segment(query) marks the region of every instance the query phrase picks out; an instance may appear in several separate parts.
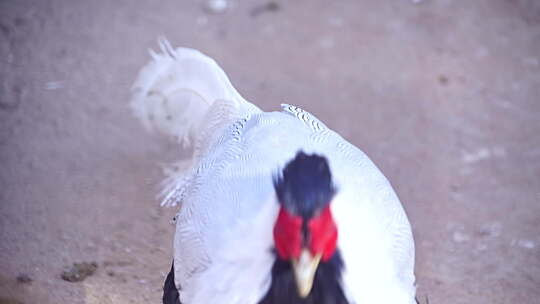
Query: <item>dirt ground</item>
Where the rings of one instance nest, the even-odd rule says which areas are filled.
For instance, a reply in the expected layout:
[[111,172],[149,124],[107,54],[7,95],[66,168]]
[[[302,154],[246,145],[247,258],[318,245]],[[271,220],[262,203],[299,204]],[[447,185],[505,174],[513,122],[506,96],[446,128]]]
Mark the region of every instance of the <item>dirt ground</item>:
[[[173,227],[169,222],[175,210],[160,209],[156,197],[163,176],[161,166],[187,155],[175,143],[146,132],[128,111],[129,89],[140,67],[148,61],[148,49],[157,47],[157,36],[166,36],[173,44],[197,48],[217,59],[228,73],[236,87],[249,100],[267,110],[275,110],[282,101],[308,109],[372,157],[393,184],[411,219],[417,247],[418,296],[421,303],[441,304],[480,303],[540,303],[540,0],[485,0],[469,1],[435,0],[337,1],[231,0],[223,13],[208,12],[203,1],[48,1],[1,0],[0,11],[0,303],[159,303],[164,275],[170,266]],[[61,276],[66,267],[80,262],[97,263],[97,271],[81,282],[63,281]]]

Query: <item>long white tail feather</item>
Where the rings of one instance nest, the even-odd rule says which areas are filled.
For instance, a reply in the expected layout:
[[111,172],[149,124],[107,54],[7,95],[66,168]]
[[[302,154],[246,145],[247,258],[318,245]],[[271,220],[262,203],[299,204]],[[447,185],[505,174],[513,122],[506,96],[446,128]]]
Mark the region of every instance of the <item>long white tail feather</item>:
[[182,193],[191,179],[191,169],[201,155],[205,153],[214,134],[218,134],[219,130],[238,118],[260,110],[255,106],[244,99],[235,89],[224,72],[214,60],[196,50],[185,48],[173,49],[167,40],[161,38],[159,42],[161,50],[158,54],[150,49],[152,60],[142,68],[132,88],[131,106],[136,117],[140,119],[147,129],[152,130],[156,129],[166,134],[173,136],[186,147],[192,145],[194,149],[193,159],[189,161],[188,169],[170,171],[164,190],[165,198],[161,204],[165,206],[175,206],[181,199]]
[[162,189],[158,196],[162,198],[161,202],[161,206],[168,207],[173,207],[182,201],[183,197],[187,188],[191,183],[192,173],[193,159],[181,160],[171,164],[164,164],[162,167],[166,177],[161,184]]
[[218,99],[225,100],[238,109],[249,104],[250,108],[255,106],[251,105],[236,91],[223,71],[214,60],[196,50],[185,48],[178,48],[174,51],[167,40],[160,41],[161,53],[150,52],[153,60],[143,68],[133,86],[131,105],[135,114],[149,130],[155,129],[174,136],[186,144],[190,144],[198,132],[204,130],[204,123],[203,119],[209,107]]

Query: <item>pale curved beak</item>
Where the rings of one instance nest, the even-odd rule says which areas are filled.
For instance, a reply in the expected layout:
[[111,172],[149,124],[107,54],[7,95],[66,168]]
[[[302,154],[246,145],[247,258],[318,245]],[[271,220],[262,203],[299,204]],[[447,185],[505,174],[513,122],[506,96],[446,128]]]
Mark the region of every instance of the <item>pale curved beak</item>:
[[308,249],[302,249],[299,259],[293,259],[292,262],[294,273],[299,295],[302,299],[308,296],[312,288],[315,275],[318,266],[321,259],[321,254],[319,254],[312,256]]

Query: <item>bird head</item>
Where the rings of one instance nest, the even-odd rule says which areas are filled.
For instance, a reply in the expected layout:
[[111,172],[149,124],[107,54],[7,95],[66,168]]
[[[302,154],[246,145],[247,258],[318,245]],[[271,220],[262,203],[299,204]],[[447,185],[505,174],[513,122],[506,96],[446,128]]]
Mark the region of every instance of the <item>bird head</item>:
[[282,172],[275,177],[274,185],[280,206],[279,213],[273,229],[275,247],[278,258],[290,262],[292,266],[299,296],[303,298],[307,297],[310,293],[319,263],[329,261],[336,251],[338,232],[331,212],[330,205],[336,191],[331,175],[329,166],[326,158],[315,154],[309,155],[301,151],[285,167]]

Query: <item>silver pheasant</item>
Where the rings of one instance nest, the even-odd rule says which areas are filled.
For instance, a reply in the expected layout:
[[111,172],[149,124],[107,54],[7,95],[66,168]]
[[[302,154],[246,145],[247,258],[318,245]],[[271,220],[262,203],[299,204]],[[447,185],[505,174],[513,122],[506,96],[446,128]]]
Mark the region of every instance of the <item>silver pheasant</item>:
[[167,41],[161,41],[161,53],[151,53],[153,60],[142,69],[133,87],[132,106],[136,115],[150,129],[155,129],[174,136],[185,145],[193,147],[193,155],[184,171],[169,178],[162,205],[179,207],[176,222],[173,266],[165,284],[164,303],[201,304],[215,303],[240,304],[275,303],[351,303],[415,304],[414,244],[409,222],[399,200],[388,181],[364,153],[330,129],[310,113],[292,105],[281,105],[281,111],[264,112],[241,96],[215,61],[196,50],[184,48],[173,49]]

